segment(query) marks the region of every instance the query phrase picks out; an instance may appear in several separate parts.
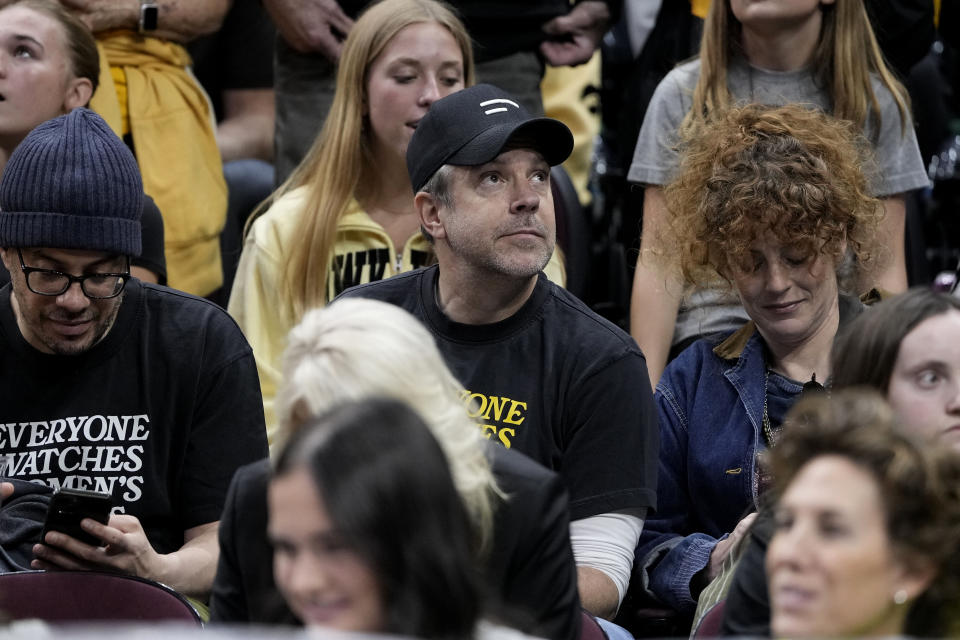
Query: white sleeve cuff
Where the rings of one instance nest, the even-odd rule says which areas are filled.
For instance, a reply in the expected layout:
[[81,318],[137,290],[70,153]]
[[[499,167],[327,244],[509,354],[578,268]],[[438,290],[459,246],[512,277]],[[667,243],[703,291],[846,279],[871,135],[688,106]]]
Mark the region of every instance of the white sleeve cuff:
[[635,551],[643,526],[646,509],[642,508],[599,514],[570,522],[570,538],[576,565],[588,567],[601,571],[613,581],[617,588],[619,597],[618,604],[622,601],[630,581]]

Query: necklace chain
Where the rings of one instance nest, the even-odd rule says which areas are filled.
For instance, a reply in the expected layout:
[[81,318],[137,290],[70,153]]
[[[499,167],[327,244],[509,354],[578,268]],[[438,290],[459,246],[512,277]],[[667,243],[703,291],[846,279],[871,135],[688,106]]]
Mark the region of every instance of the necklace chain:
[[[782,427],[775,430],[772,425],[768,412],[769,383],[770,367],[765,368],[764,391],[764,401],[762,419],[763,432],[765,441],[768,448],[772,447],[776,442]],[[813,373],[809,382],[803,384],[800,395],[802,397],[807,394],[823,393],[826,391],[824,386],[816,380],[816,373]]]
[[764,437],[767,447],[770,448],[775,444],[776,438],[768,413],[769,379],[769,368],[765,368],[764,393],[764,399],[762,419],[762,425]]

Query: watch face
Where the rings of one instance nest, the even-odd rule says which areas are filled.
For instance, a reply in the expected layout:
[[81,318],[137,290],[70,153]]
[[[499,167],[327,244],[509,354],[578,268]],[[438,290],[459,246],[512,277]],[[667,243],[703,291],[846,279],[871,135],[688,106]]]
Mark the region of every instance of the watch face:
[[158,21],[158,8],[156,4],[146,4],[141,6],[141,12],[140,27],[141,31],[153,31],[157,29]]

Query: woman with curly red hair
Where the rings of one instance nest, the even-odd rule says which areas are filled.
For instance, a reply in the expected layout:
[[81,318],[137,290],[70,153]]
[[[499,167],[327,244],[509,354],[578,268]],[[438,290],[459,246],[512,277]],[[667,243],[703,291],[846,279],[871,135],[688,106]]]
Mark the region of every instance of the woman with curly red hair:
[[881,202],[868,194],[868,145],[849,123],[794,105],[775,108],[748,106],[731,110],[689,144],[677,179],[664,190],[673,219],[663,238],[665,249],[659,258],[692,286],[722,281],[738,295],[751,321],[732,334],[698,341],[668,366],[656,389],[661,438],[657,515],[646,522],[637,552],[639,577],[654,597],[683,613],[692,613],[701,588],[717,575],[730,549],[751,521],[742,515],[753,508],[766,483],[755,464],[756,454],[776,442],[786,412],[806,386],[829,379],[831,348],[839,326],[863,307],[859,299],[843,292],[874,260]]

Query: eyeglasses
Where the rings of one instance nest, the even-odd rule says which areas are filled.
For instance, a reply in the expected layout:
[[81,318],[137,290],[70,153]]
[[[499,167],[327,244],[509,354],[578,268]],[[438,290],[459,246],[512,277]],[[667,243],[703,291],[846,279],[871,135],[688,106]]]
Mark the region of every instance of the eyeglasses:
[[47,296],[58,296],[64,293],[76,282],[80,284],[81,290],[86,297],[93,299],[109,299],[117,296],[122,292],[129,277],[129,258],[127,258],[127,268],[125,273],[96,273],[77,276],[53,270],[29,267],[25,265],[20,248],[17,252],[28,289],[35,294]]

